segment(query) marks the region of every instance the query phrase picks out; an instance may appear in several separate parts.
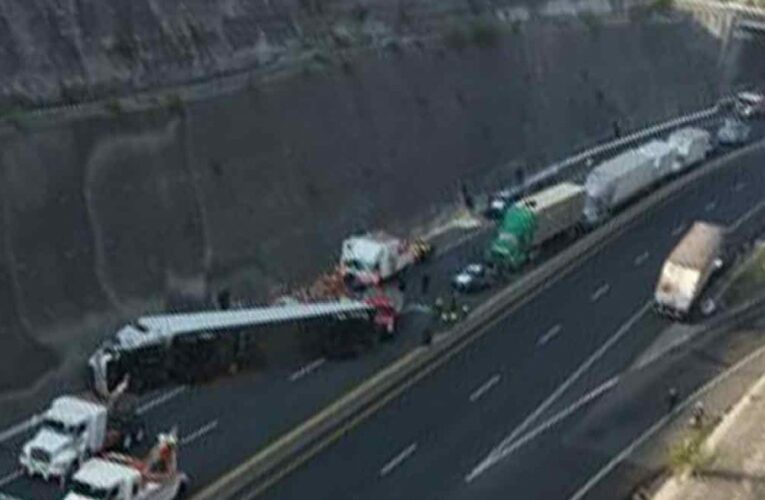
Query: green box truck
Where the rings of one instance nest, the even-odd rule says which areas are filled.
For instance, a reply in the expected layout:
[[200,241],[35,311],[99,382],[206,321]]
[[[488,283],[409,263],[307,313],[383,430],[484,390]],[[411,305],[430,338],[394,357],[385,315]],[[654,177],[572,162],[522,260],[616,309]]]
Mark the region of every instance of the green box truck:
[[569,182],[564,182],[524,198],[508,209],[498,229],[497,234],[489,246],[487,260],[502,270],[518,270],[530,260],[539,247],[556,236],[580,226],[586,193],[582,186]]

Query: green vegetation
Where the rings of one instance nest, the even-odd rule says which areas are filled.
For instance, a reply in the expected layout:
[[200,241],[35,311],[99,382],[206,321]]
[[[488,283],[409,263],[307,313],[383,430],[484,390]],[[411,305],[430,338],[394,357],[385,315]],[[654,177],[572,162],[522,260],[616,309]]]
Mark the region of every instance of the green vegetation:
[[601,27],[601,20],[595,14],[587,13],[581,13],[578,17],[585,25],[588,29],[592,35],[596,35],[599,31]]
[[723,296],[723,301],[725,304],[732,305],[743,302],[757,293],[765,290],[765,245],[758,245],[753,250],[751,255],[739,270],[733,270],[737,275],[728,289]]
[[700,472],[703,467],[710,463],[712,456],[704,448],[704,442],[713,429],[713,425],[709,424],[698,429],[694,429],[690,431],[680,440],[669,448],[669,466],[673,473],[677,474],[688,473],[694,474]]
[[182,114],[185,108],[185,104],[181,97],[177,93],[166,95],[164,101],[164,105],[171,113],[178,114]]
[[12,107],[6,109],[0,110],[0,121],[5,121],[16,129],[19,130],[24,130],[27,125],[27,118],[24,110],[18,107]]
[[673,8],[673,4],[674,0],[654,0],[652,6],[653,9],[659,11],[667,11]]
[[470,38],[475,45],[479,47],[493,47],[498,45],[501,32],[501,28],[497,23],[490,21],[479,21],[472,22],[469,28],[470,30]]
[[122,105],[118,99],[112,98],[105,102],[104,105],[105,109],[114,115],[120,115],[123,111]]
[[471,45],[483,48],[494,47],[498,45],[502,32],[502,26],[491,20],[480,19],[465,23],[457,23],[453,24],[447,29],[443,35],[444,44],[451,49],[460,50],[464,49]]

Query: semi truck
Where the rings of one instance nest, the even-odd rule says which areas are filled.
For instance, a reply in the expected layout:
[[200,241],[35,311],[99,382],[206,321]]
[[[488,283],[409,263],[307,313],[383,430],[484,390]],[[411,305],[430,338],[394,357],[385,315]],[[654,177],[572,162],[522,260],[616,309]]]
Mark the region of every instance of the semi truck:
[[583,187],[571,182],[564,182],[519,200],[507,211],[494,239],[489,246],[488,260],[500,269],[517,270],[530,260],[537,249],[556,236],[575,228],[580,224],[585,200],[585,191]]
[[49,408],[44,412],[40,426],[33,438],[23,445],[19,460],[22,470],[30,476],[41,476],[44,480],[55,479],[63,482],[87,457],[105,450],[118,448],[128,450],[143,440],[146,428],[131,408],[118,408],[116,404],[106,404],[81,397],[68,395],[59,397],[53,400]]
[[713,273],[721,268],[724,246],[724,228],[705,222],[696,222],[674,248],[663,265],[655,291],[655,306],[660,313],[678,319],[686,318],[696,303]]
[[408,241],[380,231],[349,237],[343,241],[341,250],[340,267],[343,276],[350,284],[362,286],[378,285],[395,276],[405,269],[417,263],[424,261],[432,253],[433,247],[423,240]]
[[188,477],[177,468],[177,439],[174,434],[160,434],[158,443],[150,452],[146,460],[140,460],[130,456],[113,453],[89,460],[74,474],[65,500],[174,500],[180,498],[187,491]]
[[202,382],[219,375],[257,364],[263,359],[265,350],[274,343],[284,343],[295,338],[295,345],[329,356],[349,356],[374,343],[375,336],[390,337],[395,333],[398,316],[397,306],[386,295],[373,295],[360,300],[345,299],[308,303],[296,302],[270,306],[241,309],[144,316],[123,327],[111,338],[106,340],[88,360],[94,391],[102,395],[108,394],[122,380],[129,376],[131,391],[138,392],[168,384]]

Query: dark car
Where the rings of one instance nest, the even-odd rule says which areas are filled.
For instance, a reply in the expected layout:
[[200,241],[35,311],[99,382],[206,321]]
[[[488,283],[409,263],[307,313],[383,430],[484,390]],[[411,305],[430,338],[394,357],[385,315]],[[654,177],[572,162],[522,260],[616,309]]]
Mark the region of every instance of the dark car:
[[452,287],[459,292],[467,293],[476,292],[490,288],[493,283],[493,276],[490,270],[483,264],[473,263],[468,265],[455,275],[452,280]]

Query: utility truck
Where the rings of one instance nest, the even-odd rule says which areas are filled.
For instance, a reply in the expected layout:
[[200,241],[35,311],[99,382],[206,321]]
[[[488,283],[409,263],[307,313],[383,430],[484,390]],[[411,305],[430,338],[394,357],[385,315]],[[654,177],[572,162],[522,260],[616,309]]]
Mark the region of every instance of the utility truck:
[[569,182],[564,182],[521,199],[506,212],[496,235],[489,248],[487,260],[502,270],[518,270],[533,257],[534,252],[548,241],[561,234],[573,230],[578,227],[582,219],[582,212],[585,201],[585,191],[583,187]]
[[129,456],[112,453],[87,461],[73,476],[69,491],[63,500],[172,500],[180,498],[187,490],[188,477],[177,469],[177,439],[174,434],[160,434],[158,443],[151,451],[144,461]]
[[[53,400],[49,408],[44,412],[40,426],[34,437],[24,444],[19,459],[22,468],[28,475],[39,476],[46,480],[53,479],[64,481],[89,457],[104,450],[117,448],[127,450],[144,439],[145,427],[131,408],[116,408],[116,402],[104,403],[90,400],[77,396],[62,396]],[[125,389],[120,386],[120,392]]]
[[340,266],[343,277],[352,284],[363,286],[377,285],[395,276],[405,269],[417,263],[424,261],[432,253],[432,246],[426,242],[421,240],[408,241],[390,235],[384,232],[375,232],[350,237],[343,241],[341,252]]
[[655,292],[655,308],[661,313],[679,319],[687,317],[700,296],[713,273],[722,267],[722,258],[724,246],[724,231],[722,227],[704,222],[696,222],[670,253],[662,268]]

